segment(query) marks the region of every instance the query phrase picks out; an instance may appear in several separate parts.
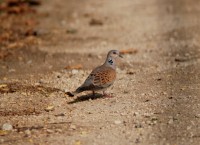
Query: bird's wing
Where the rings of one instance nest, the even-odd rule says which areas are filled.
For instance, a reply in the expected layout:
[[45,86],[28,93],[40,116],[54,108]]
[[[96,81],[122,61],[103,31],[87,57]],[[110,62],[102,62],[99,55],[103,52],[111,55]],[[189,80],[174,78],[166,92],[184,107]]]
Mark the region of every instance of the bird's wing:
[[114,80],[115,82],[116,76],[116,71],[113,69],[109,67],[101,66],[93,70],[85,81],[83,85],[86,86],[95,85],[93,86],[100,87],[105,87],[109,85],[113,84]]

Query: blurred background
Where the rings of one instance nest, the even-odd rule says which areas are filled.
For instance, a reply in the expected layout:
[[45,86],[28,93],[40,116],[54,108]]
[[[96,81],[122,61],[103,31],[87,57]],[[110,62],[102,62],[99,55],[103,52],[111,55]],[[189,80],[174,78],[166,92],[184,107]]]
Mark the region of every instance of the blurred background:
[[[200,1],[192,0],[96,0],[0,0],[0,128],[0,144],[71,144],[75,145],[90,144],[139,144],[143,145],[156,144],[166,144],[198,145],[200,141],[199,87],[200,37]],[[112,49],[118,49],[125,57],[118,61],[118,77],[115,84],[110,90],[116,97],[108,99],[79,96],[75,98],[69,98],[64,92],[73,90],[82,83],[93,68],[104,63],[107,52]],[[10,126],[5,129],[4,124]]]

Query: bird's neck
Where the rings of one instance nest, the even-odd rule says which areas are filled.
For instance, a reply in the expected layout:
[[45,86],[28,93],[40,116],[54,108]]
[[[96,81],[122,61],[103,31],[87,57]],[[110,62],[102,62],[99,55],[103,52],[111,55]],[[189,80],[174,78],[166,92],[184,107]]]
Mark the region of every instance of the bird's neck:
[[113,65],[115,63],[113,59],[111,57],[107,59],[108,64]]
[[105,64],[108,66],[109,66],[115,69],[116,65],[115,59],[111,57],[108,57],[106,60]]

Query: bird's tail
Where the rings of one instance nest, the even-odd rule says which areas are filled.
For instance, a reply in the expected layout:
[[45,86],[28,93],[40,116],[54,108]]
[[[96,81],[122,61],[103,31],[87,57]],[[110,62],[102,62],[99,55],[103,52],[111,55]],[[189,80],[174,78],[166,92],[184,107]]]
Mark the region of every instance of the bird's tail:
[[75,95],[84,91],[84,89],[83,91],[81,87],[80,87],[75,90],[77,91],[71,92],[67,92],[67,96],[68,95],[71,97],[75,96]]

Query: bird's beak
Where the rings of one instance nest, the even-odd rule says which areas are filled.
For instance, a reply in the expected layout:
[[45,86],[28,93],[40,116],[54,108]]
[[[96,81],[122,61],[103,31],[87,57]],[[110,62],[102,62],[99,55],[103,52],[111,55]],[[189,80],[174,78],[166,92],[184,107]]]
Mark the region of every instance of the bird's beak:
[[120,54],[119,53],[119,57],[123,58],[124,57]]

